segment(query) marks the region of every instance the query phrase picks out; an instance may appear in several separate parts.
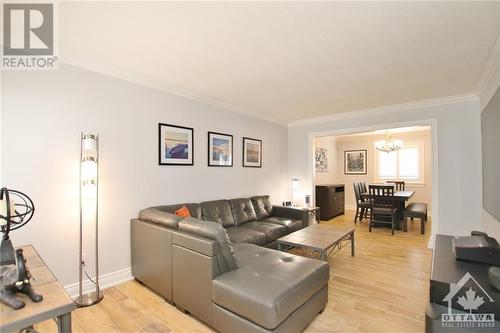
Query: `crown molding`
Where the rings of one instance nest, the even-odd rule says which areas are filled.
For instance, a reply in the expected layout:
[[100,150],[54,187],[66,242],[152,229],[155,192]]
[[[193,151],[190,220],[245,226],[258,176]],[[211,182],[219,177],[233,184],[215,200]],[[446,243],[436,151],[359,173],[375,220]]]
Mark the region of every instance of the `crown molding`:
[[463,94],[461,95],[457,95],[437,98],[421,100],[407,103],[395,104],[381,107],[371,108],[356,111],[346,112],[321,117],[317,117],[289,122],[288,127],[294,127],[315,124],[339,120],[378,115],[395,112],[409,111],[421,108],[452,104],[456,103],[473,101],[477,101],[478,97],[474,94]]
[[217,99],[192,92],[167,83],[163,81],[141,74],[124,69],[114,65],[104,63],[85,57],[66,52],[60,58],[62,63],[78,67],[116,78],[120,79],[165,92],[174,95],[182,97],[229,111],[234,112],[258,119],[284,126],[288,126],[288,121],[283,119],[268,116],[252,110],[221,101]]
[[[478,101],[477,94],[467,94],[436,98],[416,101],[412,102],[346,112],[325,116],[302,119],[290,122],[284,119],[272,117],[241,107],[206,96],[201,95],[172,85],[160,80],[156,79],[112,65],[103,63],[89,58],[66,52],[61,58],[62,63],[78,67],[116,78],[120,79],[178,96],[219,108],[227,111],[234,112],[258,119],[284,126],[293,127],[320,123],[330,121],[340,120],[394,112],[406,111],[426,107],[450,104],[468,101]],[[498,61],[491,66],[500,67]],[[491,81],[489,75],[487,82]]]
[[481,112],[484,110],[495,93],[500,86],[500,35],[499,35],[493,48],[476,90],[476,94],[479,98]]

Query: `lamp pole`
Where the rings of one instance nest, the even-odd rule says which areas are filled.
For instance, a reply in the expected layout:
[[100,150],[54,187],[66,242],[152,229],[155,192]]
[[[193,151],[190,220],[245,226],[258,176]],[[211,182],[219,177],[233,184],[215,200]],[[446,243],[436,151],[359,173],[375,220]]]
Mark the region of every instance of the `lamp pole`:
[[[100,302],[103,298],[103,294],[99,287],[99,271],[98,250],[99,200],[98,196],[99,190],[99,136],[93,134],[81,133],[80,148],[80,225],[79,252],[79,295],[75,303],[79,307],[89,306]],[[95,223],[95,281],[89,276],[85,269],[86,265],[83,255],[84,227],[84,220],[88,213],[89,206],[84,204],[84,200],[89,200],[93,198],[92,204],[95,209],[94,221]],[[95,284],[95,290],[84,294],[83,291],[83,279],[84,273],[91,282]]]

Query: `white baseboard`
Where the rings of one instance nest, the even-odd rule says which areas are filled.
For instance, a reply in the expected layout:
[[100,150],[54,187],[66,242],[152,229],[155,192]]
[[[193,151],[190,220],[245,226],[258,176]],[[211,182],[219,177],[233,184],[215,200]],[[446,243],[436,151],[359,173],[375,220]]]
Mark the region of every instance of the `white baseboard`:
[[[100,284],[100,290],[105,289],[113,286],[133,279],[131,272],[131,268],[129,268],[106,274],[100,276],[99,282]],[[79,286],[78,282],[64,287],[68,294],[74,299],[78,298],[79,290]],[[91,291],[95,290],[94,284],[88,280],[83,281],[82,289],[84,294]]]
[[435,234],[432,234],[429,239],[427,246],[430,249],[434,249],[435,241]]

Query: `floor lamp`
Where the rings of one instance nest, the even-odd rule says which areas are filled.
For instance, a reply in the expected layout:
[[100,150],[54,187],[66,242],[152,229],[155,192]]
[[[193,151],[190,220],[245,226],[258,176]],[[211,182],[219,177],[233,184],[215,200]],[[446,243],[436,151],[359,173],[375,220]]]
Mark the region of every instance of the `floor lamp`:
[[[75,302],[78,307],[90,306],[99,302],[103,299],[103,294],[99,287],[98,249],[98,226],[99,222],[98,205],[98,194],[99,176],[98,172],[99,158],[99,136],[87,133],[81,133],[80,158],[80,228],[79,251],[79,292],[78,297]],[[95,224],[95,279],[93,280],[87,273],[85,269],[86,264],[83,256],[84,226],[84,220],[92,219]],[[83,280],[84,275],[95,285],[95,289],[83,295]]]

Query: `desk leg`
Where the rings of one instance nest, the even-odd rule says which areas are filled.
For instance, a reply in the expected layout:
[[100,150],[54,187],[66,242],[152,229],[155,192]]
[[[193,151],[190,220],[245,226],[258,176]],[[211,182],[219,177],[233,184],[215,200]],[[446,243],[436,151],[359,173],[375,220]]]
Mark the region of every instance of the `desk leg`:
[[351,256],[355,256],[355,239],[354,232],[352,232],[351,235]]
[[72,332],[71,317],[71,312],[70,312],[68,313],[67,313],[57,317],[58,327],[58,333],[70,333]]

